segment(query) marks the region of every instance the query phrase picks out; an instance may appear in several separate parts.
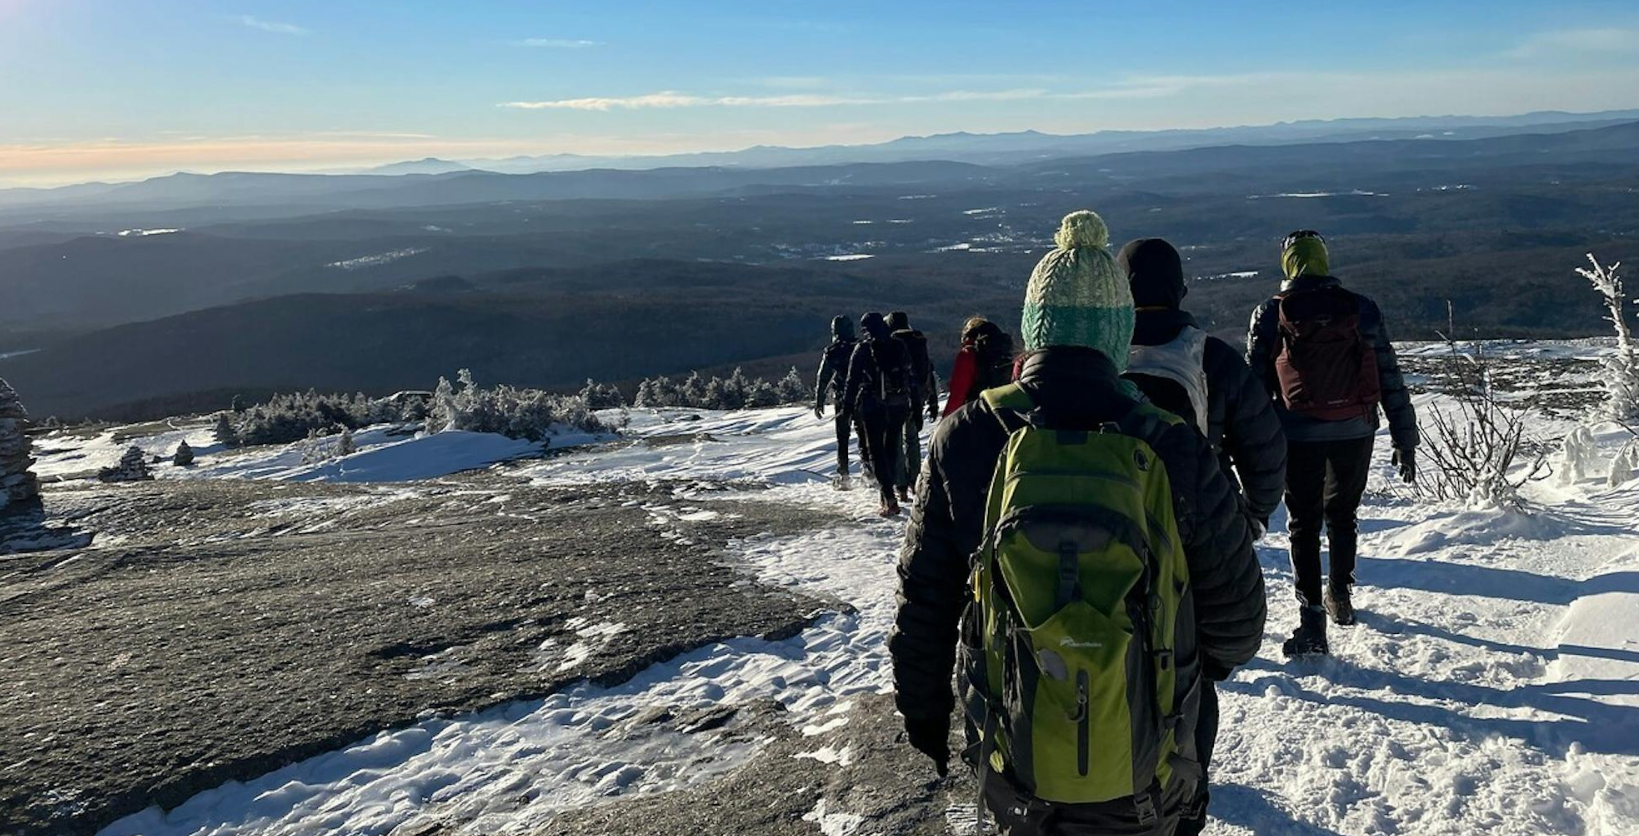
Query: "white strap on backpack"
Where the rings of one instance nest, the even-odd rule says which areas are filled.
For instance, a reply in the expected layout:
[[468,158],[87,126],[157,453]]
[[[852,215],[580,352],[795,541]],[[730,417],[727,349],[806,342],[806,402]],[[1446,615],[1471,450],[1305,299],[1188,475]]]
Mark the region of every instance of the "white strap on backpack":
[[1190,401],[1194,414],[1189,416],[1203,435],[1208,435],[1208,386],[1204,363],[1204,349],[1208,335],[1198,327],[1184,326],[1171,342],[1152,346],[1130,346],[1128,372],[1147,375],[1172,381],[1182,387]]

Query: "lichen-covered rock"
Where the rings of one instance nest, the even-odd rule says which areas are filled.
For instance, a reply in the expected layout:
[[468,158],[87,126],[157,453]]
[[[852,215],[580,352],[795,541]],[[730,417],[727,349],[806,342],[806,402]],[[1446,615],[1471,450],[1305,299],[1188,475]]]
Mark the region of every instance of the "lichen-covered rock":
[[14,389],[4,380],[0,378],[0,511],[32,502],[38,499],[38,482],[31,469],[35,461],[31,455],[31,441],[24,431],[28,423],[27,412]]

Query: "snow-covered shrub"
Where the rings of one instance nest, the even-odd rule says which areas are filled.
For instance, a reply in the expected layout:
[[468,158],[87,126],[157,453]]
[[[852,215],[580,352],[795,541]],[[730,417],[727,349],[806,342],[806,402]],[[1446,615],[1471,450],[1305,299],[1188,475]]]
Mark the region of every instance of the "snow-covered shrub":
[[608,409],[625,407],[625,400],[619,389],[611,384],[604,384],[588,379],[579,396],[585,401],[588,408],[593,409]]
[[327,433],[316,429],[311,432],[301,447],[302,460],[303,464],[314,464],[353,454],[358,449],[351,429],[341,425],[333,432]]
[[1607,320],[1612,323],[1617,339],[1616,353],[1604,363],[1607,396],[1604,405],[1605,416],[1620,421],[1639,420],[1639,349],[1625,313],[1626,300],[1619,271],[1620,261],[1605,267],[1589,252],[1590,268],[1576,268],[1576,272],[1586,278],[1602,296],[1608,311]]
[[1639,476],[1639,437],[1634,437],[1625,442],[1613,459],[1607,479],[1607,486],[1612,487],[1617,487]]
[[180,467],[189,467],[194,463],[195,455],[191,447],[186,440],[181,440],[172,458],[173,465]]
[[[424,414],[427,407],[414,400],[402,401],[389,398],[373,399],[361,394],[320,394],[310,390],[305,393],[280,394],[272,397],[267,403],[250,407],[244,413],[219,415],[217,428],[218,440],[226,444],[233,438],[239,444],[249,445],[293,443],[320,434],[332,434],[338,427],[352,429],[380,423],[396,423],[415,419],[414,414]],[[222,434],[224,419],[231,432],[226,439]]]
[[1564,462],[1564,468],[1561,472],[1561,482],[1568,485],[1577,483],[1592,476],[1598,468],[1599,454],[1597,442],[1591,428],[1580,426],[1571,431],[1562,441],[1562,451]]
[[1551,474],[1545,451],[1528,455],[1526,449],[1541,449],[1541,444],[1528,444],[1525,434],[1528,412],[1505,401],[1493,383],[1492,364],[1476,344],[1474,354],[1465,354],[1448,338],[1449,353],[1441,374],[1453,383],[1453,405],[1434,402],[1424,414],[1426,465],[1419,470],[1417,486],[1422,493],[1438,499],[1483,506],[1517,508],[1523,505],[1519,490],[1528,482],[1541,480]]
[[435,391],[428,418],[428,429],[432,431],[451,429],[502,434],[514,438],[538,441],[564,429],[571,429],[586,432],[606,432],[611,429],[598,420],[581,396],[552,394],[541,390],[519,388],[504,384],[486,389],[476,385],[469,370],[461,369],[455,385],[441,378]]
[[706,379],[694,371],[681,381],[662,377],[643,380],[638,387],[633,405],[642,408],[679,407],[701,409],[732,410],[807,403],[812,398],[812,391],[794,366],[786,375],[777,381],[748,377],[739,367],[727,378],[713,377]]

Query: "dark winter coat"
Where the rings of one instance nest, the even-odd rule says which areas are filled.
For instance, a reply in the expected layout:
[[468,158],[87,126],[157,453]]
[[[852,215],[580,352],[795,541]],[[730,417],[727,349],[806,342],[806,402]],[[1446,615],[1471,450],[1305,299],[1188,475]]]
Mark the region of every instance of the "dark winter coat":
[[[1371,409],[1358,418],[1329,421],[1291,413],[1280,400],[1275,360],[1280,350],[1279,296],[1262,303],[1253,313],[1247,343],[1247,363],[1273,396],[1277,412],[1290,442],[1330,441],[1363,438],[1374,435],[1380,425],[1378,409]],[[1419,442],[1419,432],[1414,408],[1380,309],[1369,297],[1350,292],[1360,303],[1360,329],[1362,338],[1374,347],[1380,385],[1380,407],[1387,416],[1393,445],[1399,449],[1414,448]],[[1281,288],[1283,292],[1342,286],[1336,277],[1303,275],[1286,281]]]
[[848,368],[857,341],[849,337],[834,336],[831,343],[823,350],[815,385],[815,408],[823,407],[828,396],[841,409],[845,392]]
[[[904,383],[910,396],[915,395],[910,353],[902,342],[893,338],[879,314],[867,314],[862,320],[863,339],[856,345],[850,359],[842,408],[852,411],[870,412],[885,407],[882,397],[886,382],[896,378]],[[909,400],[892,406],[910,407]]]
[[903,344],[907,349],[913,374],[913,382],[916,388],[913,398],[913,412],[920,413],[925,410],[930,398],[937,409],[938,381],[932,366],[926,336],[919,330],[906,328],[892,332],[893,338]]
[[[916,719],[947,717],[954,707],[952,682],[960,618],[969,599],[970,560],[983,538],[983,520],[991,478],[1008,435],[990,406],[981,398],[937,425],[900,557],[898,609],[889,647],[893,659],[897,707],[906,717]],[[1246,517],[1210,446],[1191,425],[1169,426],[1152,445],[1166,467],[1173,488],[1177,520],[1189,566],[1203,666],[1209,675],[1219,679],[1254,656],[1263,638],[1265,607],[1263,580]],[[1094,350],[1082,348],[1050,348],[1028,356],[1019,380],[1044,412],[1096,422],[1119,420],[1133,407],[1111,362]]]
[[[1208,440],[1218,453],[1226,477],[1237,483],[1246,501],[1248,513],[1265,524],[1282,500],[1287,456],[1286,438],[1272,401],[1262,381],[1252,373],[1238,350],[1219,338],[1207,337],[1203,357],[1208,389]],[[1133,344],[1146,346],[1163,345],[1175,339],[1184,327],[1198,327],[1192,315],[1175,308],[1142,309],[1137,313]]]

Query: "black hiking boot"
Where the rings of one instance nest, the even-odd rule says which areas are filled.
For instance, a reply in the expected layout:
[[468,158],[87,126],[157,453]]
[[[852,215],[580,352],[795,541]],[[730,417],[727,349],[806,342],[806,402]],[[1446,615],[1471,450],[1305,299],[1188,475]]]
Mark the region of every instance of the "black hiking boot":
[[1321,606],[1305,605],[1300,612],[1301,621],[1299,626],[1283,644],[1282,649],[1284,655],[1289,658],[1314,655],[1329,655],[1329,647],[1326,636],[1326,626],[1327,614]]
[[1349,586],[1334,587],[1328,584],[1324,596],[1324,606],[1332,621],[1339,626],[1353,626],[1356,622],[1356,615],[1351,599],[1351,591]]

